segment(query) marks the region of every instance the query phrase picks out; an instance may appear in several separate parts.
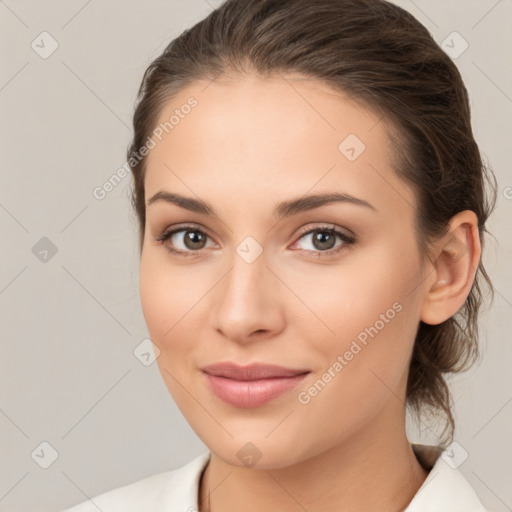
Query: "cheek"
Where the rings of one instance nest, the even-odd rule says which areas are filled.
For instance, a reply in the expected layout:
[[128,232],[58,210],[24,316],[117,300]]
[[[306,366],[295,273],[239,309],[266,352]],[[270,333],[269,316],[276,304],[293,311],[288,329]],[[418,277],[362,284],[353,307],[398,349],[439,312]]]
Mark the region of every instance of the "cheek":
[[172,266],[167,259],[167,255],[164,248],[150,248],[141,255],[139,278],[140,299],[143,312],[149,331],[158,343],[165,343],[167,339],[171,339],[175,329],[179,327],[180,320],[198,299],[197,295],[199,291],[190,286],[190,274],[184,267]]
[[358,293],[348,292],[341,296],[340,313],[332,312],[332,316],[325,314],[324,319],[334,331],[335,335],[328,334],[321,340],[311,337],[316,365],[314,378],[298,391],[303,393],[296,398],[302,409],[303,427],[313,432],[321,425],[327,425],[324,429],[325,440],[317,442],[335,442],[340,436],[353,434],[370,423],[388,403],[393,411],[400,410],[405,398],[405,384],[418,316],[416,305],[408,300],[398,300],[402,294],[388,291],[386,285],[373,278],[363,292],[364,300],[360,300]]
[[393,304],[398,303],[402,304],[410,299],[416,272],[414,265],[408,263],[402,258],[398,261],[392,253],[382,250],[355,254],[338,265],[320,266],[312,270],[286,275],[289,271],[282,269],[287,281],[293,283],[293,290],[300,301],[296,305],[306,314],[309,309],[310,324],[322,329],[323,333],[334,340],[351,338],[380,319],[380,315],[389,311],[388,316],[394,316],[397,306],[393,310]]
[[[320,268],[296,281],[296,291],[315,315],[309,315],[308,328],[303,329],[320,361],[327,370],[340,356],[346,355],[347,371],[343,370],[346,380],[343,386],[364,388],[378,379],[370,370],[372,370],[391,386],[396,385],[407,366],[419,321],[419,303],[413,291],[419,275],[419,269],[414,252],[402,253],[399,258],[389,247],[382,247],[378,250],[359,253],[357,258],[347,258],[342,265]],[[323,335],[318,335],[320,328]]]
[[166,387],[182,412],[186,413],[190,404],[190,399],[184,391],[182,386],[189,387],[190,368],[187,360],[192,352],[190,345],[192,340],[190,336],[186,337],[185,332],[190,332],[190,326],[187,322],[188,318],[186,314],[197,301],[197,297],[191,297],[191,287],[186,285],[186,280],[180,277],[179,269],[173,268],[165,261],[165,257],[150,249],[141,255],[139,278],[140,299],[143,313],[151,340],[161,351],[156,361]]
[[[192,271],[190,266],[171,265],[167,254],[163,248],[150,248],[141,256],[139,278],[140,299],[143,313],[151,339],[161,352],[157,360],[161,370],[165,368],[176,377],[181,376],[180,380],[190,373],[197,344],[206,325],[208,306],[207,294],[212,285],[212,277],[199,270]],[[172,379],[162,371],[164,378],[172,385]]]
[[169,288],[164,268],[159,262],[145,254],[141,258],[139,278],[139,283],[140,297],[143,314],[149,331],[154,342],[159,346],[164,333],[172,326],[172,313],[175,309],[172,302],[175,295]]

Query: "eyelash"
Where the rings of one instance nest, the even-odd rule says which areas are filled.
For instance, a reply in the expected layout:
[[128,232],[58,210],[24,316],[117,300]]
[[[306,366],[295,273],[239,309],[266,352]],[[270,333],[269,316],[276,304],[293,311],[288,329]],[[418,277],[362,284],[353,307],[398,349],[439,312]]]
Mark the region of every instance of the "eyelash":
[[[308,256],[315,257],[323,257],[332,256],[346,249],[358,240],[354,237],[346,234],[335,227],[330,225],[323,225],[312,229],[308,229],[300,233],[298,239],[299,240],[306,235],[316,232],[326,232],[338,236],[344,243],[336,248],[323,251],[317,251],[301,250],[304,252],[309,253]],[[191,231],[199,233],[209,238],[208,234],[194,225],[185,225],[171,230],[165,230],[154,237],[155,241],[163,244],[166,250],[170,253],[185,257],[195,257],[201,254],[201,250],[180,251],[163,243],[173,236],[173,235],[182,231]]]

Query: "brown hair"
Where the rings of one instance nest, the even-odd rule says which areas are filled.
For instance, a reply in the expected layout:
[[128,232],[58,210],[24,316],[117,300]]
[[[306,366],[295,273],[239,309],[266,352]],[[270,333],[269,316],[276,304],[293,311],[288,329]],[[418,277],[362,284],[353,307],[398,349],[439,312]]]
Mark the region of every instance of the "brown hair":
[[[323,82],[378,112],[399,137],[389,134],[396,157],[395,172],[414,189],[417,199],[416,224],[417,244],[423,257],[427,259],[430,243],[447,233],[450,218],[462,210],[473,210],[477,216],[482,245],[486,222],[496,203],[496,180],[492,171],[484,165],[472,132],[468,94],[458,69],[433,39],[425,27],[404,9],[382,0],[227,0],[205,18],[173,40],[149,66],[143,76],[133,120],[134,136],[127,153],[134,180],[132,201],[139,223],[140,248],[142,252],[145,224],[144,178],[146,158],[140,158],[138,152],[154,129],[163,107],[181,90],[194,81],[214,78],[229,72],[250,72],[265,76],[275,73],[297,73]],[[488,284],[494,298],[492,283],[480,260],[474,283],[465,303],[455,315],[437,326],[420,322],[411,359],[407,390],[407,403],[419,420],[424,413],[444,413],[445,420],[441,445],[453,439],[454,425],[451,397],[444,374],[466,370],[479,357],[478,340],[478,313],[483,300],[480,284],[481,277]],[[495,180],[491,198],[486,197],[485,184],[488,170]]]

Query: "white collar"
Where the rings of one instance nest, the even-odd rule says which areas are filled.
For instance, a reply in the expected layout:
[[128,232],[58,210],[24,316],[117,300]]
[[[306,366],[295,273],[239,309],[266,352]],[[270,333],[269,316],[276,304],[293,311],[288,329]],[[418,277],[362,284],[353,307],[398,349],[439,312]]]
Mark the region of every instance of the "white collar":
[[439,447],[412,443],[412,447],[418,459],[429,472],[428,476],[413,498],[404,512],[486,512],[476,493],[459,469],[448,464],[445,459],[445,452]]

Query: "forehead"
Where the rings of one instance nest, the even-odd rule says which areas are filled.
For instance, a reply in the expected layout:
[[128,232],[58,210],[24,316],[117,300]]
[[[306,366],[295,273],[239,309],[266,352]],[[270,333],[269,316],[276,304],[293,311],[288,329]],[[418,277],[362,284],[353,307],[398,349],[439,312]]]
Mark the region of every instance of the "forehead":
[[[219,189],[240,195],[268,197],[281,193],[284,199],[291,195],[303,195],[313,188],[323,191],[335,188],[372,200],[375,205],[399,198],[410,206],[413,202],[411,191],[395,174],[392,167],[394,157],[388,136],[389,126],[381,116],[337,90],[317,80],[298,75],[276,75],[266,78],[250,75],[222,76],[212,81],[197,81],[179,92],[160,112],[157,124],[166,128],[147,158],[146,198],[162,188],[178,188],[183,192],[212,196]],[[191,98],[195,101],[195,107],[189,108]]]

